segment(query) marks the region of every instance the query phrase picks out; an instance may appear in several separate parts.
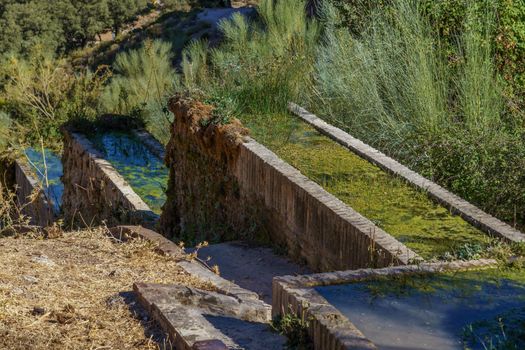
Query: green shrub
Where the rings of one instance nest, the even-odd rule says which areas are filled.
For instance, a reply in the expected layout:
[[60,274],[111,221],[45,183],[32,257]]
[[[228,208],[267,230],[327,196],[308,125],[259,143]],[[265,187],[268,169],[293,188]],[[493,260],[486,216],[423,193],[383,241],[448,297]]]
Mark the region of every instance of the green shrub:
[[107,75],[103,72],[92,73],[87,70],[74,72],[64,59],[56,59],[53,54],[35,49],[28,59],[12,56],[1,65],[0,74],[3,78],[2,85],[0,110],[9,113],[16,128],[16,138],[14,132],[10,135],[20,143],[39,144],[43,139],[47,147],[61,149],[62,140],[59,128],[72,119],[83,118],[93,119],[98,114],[97,107],[102,85]]
[[165,142],[169,139],[169,126],[172,118],[166,107],[168,97],[176,91],[178,86],[178,78],[174,69],[171,65],[172,57],[171,44],[160,41],[147,41],[138,49],[122,53],[117,56],[113,66],[114,76],[107,86],[101,99],[102,110],[107,113],[114,113],[126,115],[139,114],[144,120],[148,128],[160,141]]
[[317,36],[319,31],[316,23],[307,20],[304,10],[305,2],[301,0],[278,1],[272,0],[262,0],[258,7],[259,21],[251,23],[240,14],[235,14],[232,19],[221,23],[221,28],[224,35],[224,41],[220,47],[208,53],[205,42],[192,44],[184,53],[183,68],[185,85],[192,90],[201,89],[208,97],[228,101],[233,113],[261,115],[285,110],[288,101],[304,98],[311,87],[310,76]]
[[[327,28],[316,66],[316,93],[310,101],[311,107],[334,123],[340,126],[442,184],[461,196],[479,205],[490,212],[510,222],[524,222],[525,198],[522,194],[525,180],[522,170],[525,147],[524,134],[518,121],[511,117],[503,96],[503,85],[497,75],[494,60],[493,34],[495,19],[493,11],[480,11],[475,7],[464,13],[462,27],[456,27],[455,39],[445,40],[436,35],[422,9],[409,0],[395,0],[389,6],[389,11],[372,12],[370,25],[358,35],[354,35],[337,22],[337,14],[330,7],[326,11]],[[451,42],[456,42],[450,52]]]

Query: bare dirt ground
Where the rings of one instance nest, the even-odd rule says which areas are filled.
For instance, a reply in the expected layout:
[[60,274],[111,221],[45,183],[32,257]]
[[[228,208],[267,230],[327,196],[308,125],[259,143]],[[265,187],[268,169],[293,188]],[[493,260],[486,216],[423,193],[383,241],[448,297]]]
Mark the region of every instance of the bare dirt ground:
[[178,283],[210,290],[210,286],[184,273],[172,258],[162,256],[156,253],[152,244],[144,241],[134,241],[126,243],[118,243],[106,236],[103,228],[88,231],[65,233],[56,239],[31,238],[25,237],[0,239],[0,349],[153,349],[164,348],[167,344],[166,338],[138,306],[131,291],[133,282],[166,283]]

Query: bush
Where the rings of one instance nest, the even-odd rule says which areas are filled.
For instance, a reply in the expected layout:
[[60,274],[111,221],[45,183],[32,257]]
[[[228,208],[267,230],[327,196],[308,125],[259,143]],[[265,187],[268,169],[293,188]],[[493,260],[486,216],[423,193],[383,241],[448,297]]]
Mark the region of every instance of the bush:
[[169,138],[171,116],[167,108],[167,100],[178,88],[178,78],[174,69],[171,65],[172,57],[171,44],[160,41],[147,41],[138,49],[122,53],[117,56],[113,66],[114,76],[107,86],[101,99],[102,110],[107,113],[114,113],[126,115],[138,115],[143,118],[148,128],[160,141],[166,143]]
[[246,18],[239,14],[235,14],[232,19],[221,23],[221,29],[224,35],[224,41],[220,47],[208,53],[206,42],[194,43],[184,52],[183,67],[185,84],[191,90],[201,89],[210,98],[227,102],[232,114],[248,114],[260,116],[269,113],[285,111],[288,101],[302,99],[306,96],[311,86],[310,76],[319,29],[316,23],[307,20],[304,10],[305,2],[301,0],[278,1],[272,0],[262,0],[257,9],[260,17],[259,21],[250,23]]
[[43,51],[35,50],[28,60],[15,56],[10,57],[2,66],[0,73],[4,77],[1,109],[10,114],[16,126],[19,142],[27,142],[31,144],[39,144],[40,140],[44,140],[47,146],[56,149],[61,148],[61,135],[59,131],[60,126],[74,118],[93,118],[97,113],[97,107],[99,94],[106,75],[100,72],[94,74],[88,71],[74,72],[65,60],[56,58],[51,54]]
[[[503,86],[497,76],[493,50],[494,13],[490,11],[480,11],[475,7],[466,12],[453,40],[444,40],[435,34],[422,9],[409,0],[395,0],[389,6],[389,11],[375,11],[370,16],[372,23],[358,35],[353,35],[337,22],[337,14],[331,7],[326,10],[327,29],[316,66],[316,93],[310,103],[311,107],[333,122],[442,184],[458,194],[505,220],[524,223],[525,197],[521,195],[525,182],[522,172],[525,144],[524,133],[515,118],[510,118],[503,96]],[[449,56],[451,42],[456,42],[452,49],[454,56]]]
[[[524,105],[525,91],[525,28],[524,24],[525,18],[525,0],[484,0],[480,1],[460,0],[443,1],[427,0],[418,1],[421,11],[429,20],[435,34],[443,39],[443,44],[447,46],[444,53],[450,56],[456,56],[455,46],[457,35],[463,31],[464,19],[469,11],[474,11],[476,15],[481,16],[488,11],[495,10],[495,16],[497,20],[493,23],[495,27],[490,37],[494,50],[496,66],[499,73],[507,83],[506,94],[516,104],[522,109]],[[355,35],[362,33],[368,26],[373,13],[378,11],[389,12],[397,1],[389,0],[370,1],[364,0],[330,0],[341,14],[343,19],[342,24],[349,29]]]

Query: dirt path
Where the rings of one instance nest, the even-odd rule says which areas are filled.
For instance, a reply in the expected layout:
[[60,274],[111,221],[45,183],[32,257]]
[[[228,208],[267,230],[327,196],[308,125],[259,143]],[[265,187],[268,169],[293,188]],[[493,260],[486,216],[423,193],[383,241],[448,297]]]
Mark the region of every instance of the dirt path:
[[211,257],[207,264],[214,265],[218,265],[222,277],[231,281],[242,287],[257,293],[265,302],[271,304],[272,296],[272,281],[273,277],[287,275],[306,274],[312,272],[307,268],[296,264],[285,257],[277,255],[271,248],[261,247],[242,242],[230,242],[211,245],[199,250],[199,258],[206,260]]

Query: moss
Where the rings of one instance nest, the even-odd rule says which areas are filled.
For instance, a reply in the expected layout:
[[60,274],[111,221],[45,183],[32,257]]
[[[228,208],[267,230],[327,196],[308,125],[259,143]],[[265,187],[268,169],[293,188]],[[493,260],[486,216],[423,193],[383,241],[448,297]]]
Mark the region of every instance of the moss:
[[444,207],[431,200],[424,192],[416,189],[396,177],[389,174],[323,135],[307,124],[290,115],[285,114],[266,116],[245,116],[240,119],[251,129],[253,137],[265,145],[312,180],[318,183],[326,190],[347,204],[426,259],[439,258],[452,254],[457,256],[456,251],[467,244],[479,245],[482,249],[490,244],[491,239],[458,216],[452,214]]
[[150,208],[155,214],[161,214],[162,207],[166,200],[166,190],[169,174],[168,169],[164,166],[163,162],[154,155],[133,135],[118,131],[108,131],[103,133],[89,136],[95,147],[104,154],[106,158],[124,178],[130,185],[137,194]]

